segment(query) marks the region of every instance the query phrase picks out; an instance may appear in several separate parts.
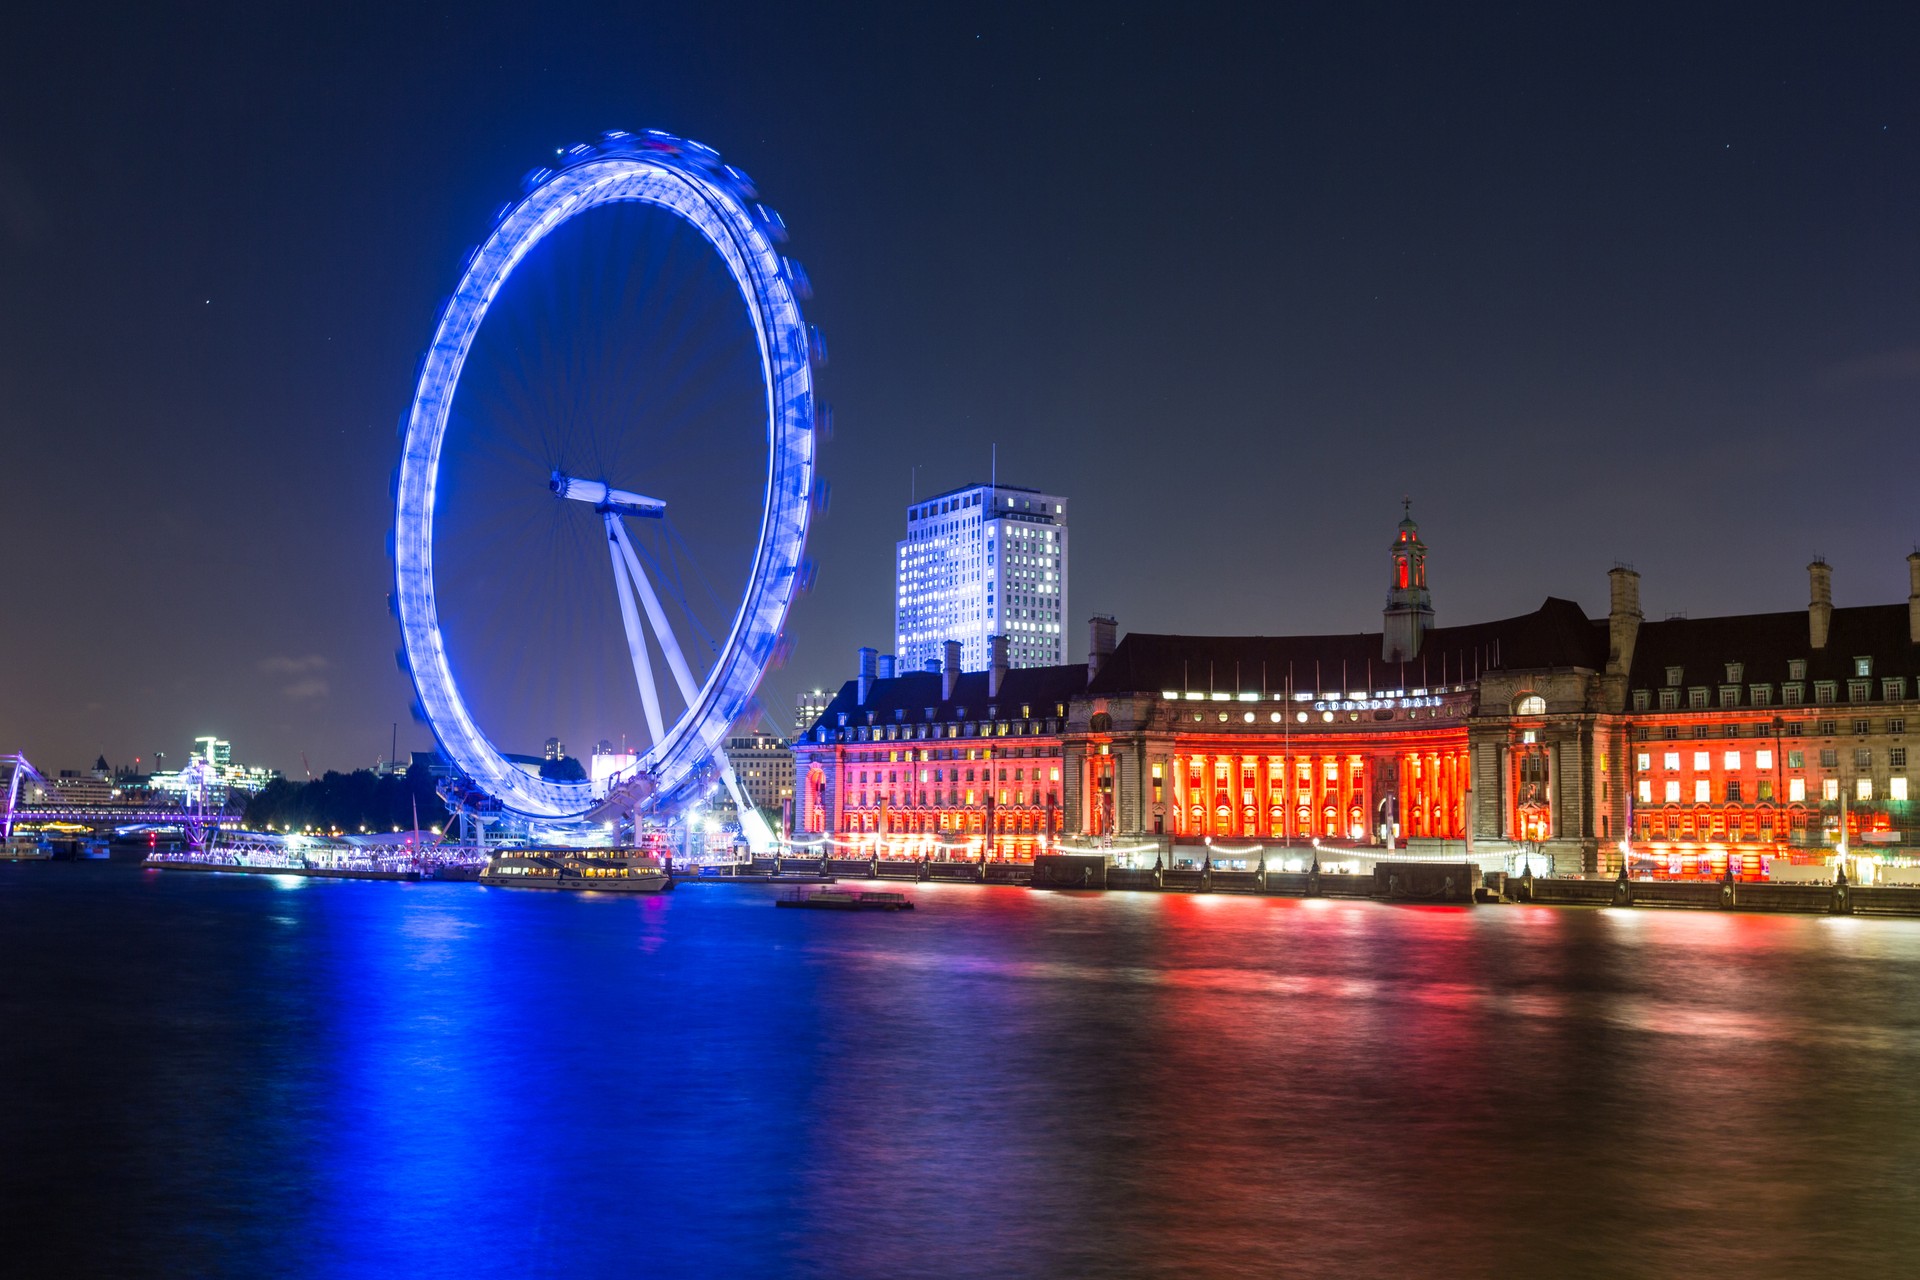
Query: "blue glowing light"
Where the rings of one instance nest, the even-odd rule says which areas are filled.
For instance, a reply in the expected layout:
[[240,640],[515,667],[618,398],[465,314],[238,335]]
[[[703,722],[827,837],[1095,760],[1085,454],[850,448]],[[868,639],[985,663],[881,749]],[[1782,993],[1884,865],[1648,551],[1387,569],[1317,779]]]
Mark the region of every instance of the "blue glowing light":
[[609,133],[599,142],[563,150],[554,169],[537,169],[526,178],[527,195],[504,208],[492,233],[471,258],[437,325],[408,414],[397,486],[394,544],[396,603],[407,662],[423,711],[445,753],[463,773],[510,811],[535,819],[575,819],[596,805],[592,784],[539,778],[509,763],[475,722],[452,674],[439,624],[433,577],[432,538],[436,482],[448,418],[462,367],[489,307],[516,266],[556,227],[591,208],[631,200],[666,210],[694,226],[721,257],[738,287],[755,329],[765,385],[769,457],[764,504],[751,573],[728,637],[696,698],[640,762],[651,783],[650,808],[672,811],[712,780],[704,776],[731,724],[744,713],[773,652],[794,592],[815,492],[813,360],[817,352],[796,300],[807,289],[804,273],[781,258],[773,244],[786,238],[785,224],[772,211],[751,202],[755,193],[745,176],[700,144],[651,130],[642,134]]

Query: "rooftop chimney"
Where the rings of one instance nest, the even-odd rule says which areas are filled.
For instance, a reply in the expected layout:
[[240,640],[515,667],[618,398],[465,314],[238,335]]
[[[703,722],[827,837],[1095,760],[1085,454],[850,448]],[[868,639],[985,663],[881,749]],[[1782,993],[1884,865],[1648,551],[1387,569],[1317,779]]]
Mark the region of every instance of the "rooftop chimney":
[[1609,653],[1606,670],[1609,675],[1626,676],[1630,671],[1639,628],[1643,619],[1639,601],[1639,575],[1632,569],[1622,565],[1610,570]]
[[1909,612],[1909,635],[1911,643],[1920,644],[1920,550],[1916,550],[1907,557],[1910,579]]
[[936,658],[929,658],[924,661],[923,668],[924,672],[932,674],[940,674],[942,666],[940,659]]
[[1808,566],[1811,595],[1809,607],[1809,623],[1810,645],[1815,650],[1824,649],[1827,643],[1832,615],[1831,590],[1832,570],[1823,560],[1817,559]]
[[1005,634],[989,636],[988,696],[993,699],[998,696],[1009,667],[1009,639]]
[[962,645],[959,641],[948,640],[943,643],[944,665],[942,685],[942,700],[948,702],[953,699],[957,681],[961,673],[961,663]]
[[1088,674],[1090,681],[1114,651],[1117,623],[1114,617],[1106,615],[1095,615],[1089,619]]
[[878,657],[878,674],[880,679],[890,680],[895,678],[896,659],[895,655],[885,654]]
[[857,705],[863,706],[867,704],[872,686],[876,677],[877,649],[862,646],[858,650],[857,696]]

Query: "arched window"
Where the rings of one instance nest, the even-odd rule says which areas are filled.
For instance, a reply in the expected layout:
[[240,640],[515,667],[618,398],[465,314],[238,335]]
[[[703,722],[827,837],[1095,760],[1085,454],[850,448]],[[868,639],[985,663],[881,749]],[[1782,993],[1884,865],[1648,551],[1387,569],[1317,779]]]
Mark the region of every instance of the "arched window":
[[1514,711],[1515,715],[1528,716],[1544,715],[1547,709],[1545,699],[1537,694],[1529,694],[1519,698],[1515,705]]

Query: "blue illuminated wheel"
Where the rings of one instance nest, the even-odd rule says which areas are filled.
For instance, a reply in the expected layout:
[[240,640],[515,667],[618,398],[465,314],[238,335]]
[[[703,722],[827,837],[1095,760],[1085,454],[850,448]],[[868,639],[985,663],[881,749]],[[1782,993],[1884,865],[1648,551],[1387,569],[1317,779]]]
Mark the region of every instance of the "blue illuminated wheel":
[[[439,317],[404,424],[394,523],[395,608],[420,709],[446,755],[470,783],[512,813],[538,821],[574,821],[603,810],[671,813],[730,775],[720,748],[729,728],[746,712],[776,647],[797,585],[815,488],[814,339],[799,312],[806,276],[774,248],[786,235],[777,215],[755,203],[751,182],[703,145],[656,132],[610,135],[563,152],[556,168],[528,174],[526,196],[504,208]],[[485,320],[513,291],[509,280],[543,244],[564,240],[570,226],[616,208],[639,208],[692,242],[726,297],[753,382],[745,402],[753,441],[712,439],[712,430],[683,431],[685,458],[704,447],[719,464],[750,456],[739,536],[739,571],[721,591],[686,586],[680,567],[698,560],[673,530],[674,512],[713,522],[719,502],[686,464],[674,493],[648,437],[653,423],[638,389],[587,426],[539,421],[518,441],[497,442],[456,399]],[[499,686],[529,682],[516,674],[462,686],[454,674],[473,665],[449,636],[446,593],[477,579],[505,617],[551,622],[596,608],[598,638],[574,658],[552,639],[504,645],[516,652],[534,650],[559,670],[627,666],[625,695],[640,695],[630,738],[635,762],[610,778],[559,777],[509,757],[476,710]],[[513,569],[513,555],[531,541],[530,522],[476,539],[435,527],[464,501],[484,517],[538,502],[540,527],[557,529],[567,572],[598,575],[590,590],[578,584],[535,601],[534,592],[562,571]],[[450,426],[474,458],[506,460],[497,470],[512,485],[481,502],[468,497],[479,482],[450,481],[444,460]],[[492,345],[510,353],[543,343],[572,350],[591,339],[543,322],[531,340]],[[645,375],[646,390],[692,378],[700,361],[673,355]],[[626,294],[643,308],[659,274],[636,270]],[[656,332],[673,337],[688,326],[674,302]],[[614,278],[621,263],[588,263],[590,279]],[[575,698],[591,709],[612,701],[610,693]],[[436,558],[460,572],[436,583]],[[618,642],[626,662],[605,662]],[[584,446],[591,428],[605,438]]]

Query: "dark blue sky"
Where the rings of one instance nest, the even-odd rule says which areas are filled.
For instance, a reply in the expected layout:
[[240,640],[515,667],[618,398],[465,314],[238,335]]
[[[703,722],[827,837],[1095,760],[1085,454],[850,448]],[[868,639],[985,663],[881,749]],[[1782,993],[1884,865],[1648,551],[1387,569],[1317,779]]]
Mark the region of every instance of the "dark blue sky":
[[1552,592],[1602,610],[1608,566],[1635,563],[1650,617],[1800,607],[1809,557],[1829,557],[1840,604],[1903,598],[1920,442],[1920,39],[1913,6],[1804,10],[1357,6],[317,6],[248,4],[177,13],[59,6],[11,15],[0,62],[0,495],[8,555],[0,740],[49,768],[183,751],[195,733],[227,735],[241,758],[291,770],[371,763],[399,718],[403,745],[421,746],[384,601],[394,427],[439,303],[497,207],[553,148],[613,128],[663,127],[708,141],[755,176],[814,278],[838,434],[823,460],[834,503],[813,544],[821,585],[794,610],[794,662],[769,682],[768,702],[851,673],[853,648],[890,632],[890,559],[915,465],[923,492],[981,478],[997,441],[1001,477],[1074,497],[1073,612],[1113,611],[1125,630],[1342,631],[1376,626],[1400,494],[1414,495],[1442,624],[1524,611]]

